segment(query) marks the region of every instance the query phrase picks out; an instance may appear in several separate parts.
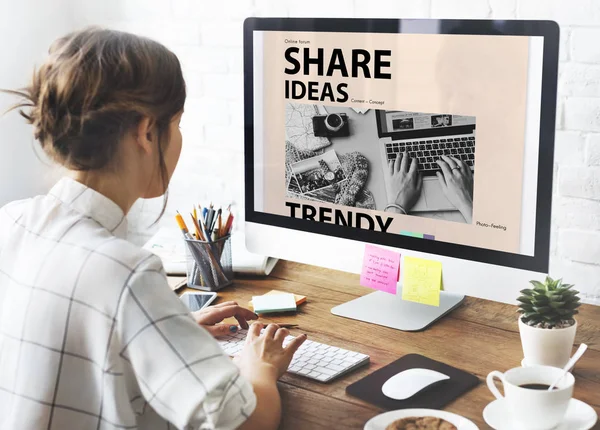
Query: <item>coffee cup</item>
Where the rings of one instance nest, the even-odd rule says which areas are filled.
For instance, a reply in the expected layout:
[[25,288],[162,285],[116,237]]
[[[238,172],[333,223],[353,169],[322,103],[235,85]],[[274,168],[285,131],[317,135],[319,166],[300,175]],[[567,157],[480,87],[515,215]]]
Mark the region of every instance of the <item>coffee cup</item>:
[[[494,396],[505,403],[505,409],[511,418],[515,429],[540,430],[549,430],[560,424],[565,415],[573,392],[574,378],[570,372],[565,375],[552,391],[548,391],[549,386],[564,372],[560,369],[548,366],[515,367],[504,373],[493,371],[487,375],[487,385]],[[504,397],[495,385],[495,378],[499,379],[502,383],[504,391]]]

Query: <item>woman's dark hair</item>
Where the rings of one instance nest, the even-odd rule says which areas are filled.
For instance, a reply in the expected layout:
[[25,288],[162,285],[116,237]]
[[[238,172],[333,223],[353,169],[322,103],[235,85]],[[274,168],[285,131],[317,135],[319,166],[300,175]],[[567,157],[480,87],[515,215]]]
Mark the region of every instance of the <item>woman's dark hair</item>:
[[[158,141],[159,169],[166,194],[169,179],[164,161],[164,149],[169,140],[169,125],[173,118],[183,110],[186,94],[185,83],[178,58],[163,45],[150,39],[123,32],[97,28],[89,28],[66,35],[54,42],[50,48],[48,58],[34,73],[30,86],[18,91],[5,91],[23,98],[13,109],[19,109],[20,114],[34,127],[34,134],[44,151],[59,163],[72,170],[87,171],[107,168],[114,159],[120,139],[145,117],[150,118],[157,131]],[[166,196],[161,215],[166,207]]]

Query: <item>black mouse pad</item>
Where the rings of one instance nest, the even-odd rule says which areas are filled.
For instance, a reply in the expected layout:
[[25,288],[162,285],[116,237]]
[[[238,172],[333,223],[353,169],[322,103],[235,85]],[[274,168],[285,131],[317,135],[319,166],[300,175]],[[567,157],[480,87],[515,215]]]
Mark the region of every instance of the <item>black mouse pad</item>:
[[[479,379],[474,375],[418,354],[409,354],[376,371],[362,379],[348,386],[345,391],[350,395],[389,410],[397,409],[418,408],[440,409],[458,397],[479,384]],[[433,384],[405,400],[396,400],[383,395],[382,386],[388,379],[402,371],[413,368],[423,368],[438,371],[450,377],[450,379]]]

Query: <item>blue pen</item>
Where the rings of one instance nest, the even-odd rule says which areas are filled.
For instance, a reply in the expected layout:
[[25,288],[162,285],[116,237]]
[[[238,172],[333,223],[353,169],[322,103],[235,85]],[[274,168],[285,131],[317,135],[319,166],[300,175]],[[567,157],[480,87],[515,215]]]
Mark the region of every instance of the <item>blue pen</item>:
[[208,210],[205,206],[202,210],[202,216],[205,222],[206,222],[206,218],[208,211]]

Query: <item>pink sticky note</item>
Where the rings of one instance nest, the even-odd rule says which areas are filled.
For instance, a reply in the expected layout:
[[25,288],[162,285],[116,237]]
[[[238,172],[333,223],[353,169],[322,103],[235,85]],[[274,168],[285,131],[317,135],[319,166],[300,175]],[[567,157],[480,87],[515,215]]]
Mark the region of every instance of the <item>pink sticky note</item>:
[[365,247],[365,251],[364,255],[360,281],[361,285],[389,293],[396,294],[397,284],[399,277],[400,255],[401,254],[368,244]]

